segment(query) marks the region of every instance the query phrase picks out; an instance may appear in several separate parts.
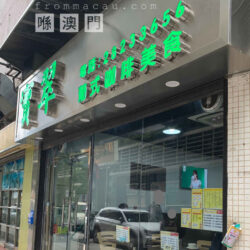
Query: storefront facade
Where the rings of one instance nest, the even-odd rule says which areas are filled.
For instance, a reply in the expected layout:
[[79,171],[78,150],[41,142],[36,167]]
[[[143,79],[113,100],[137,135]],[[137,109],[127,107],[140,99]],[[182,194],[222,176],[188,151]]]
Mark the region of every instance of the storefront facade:
[[[216,249],[221,249],[220,241],[227,228],[227,180],[227,147],[228,75],[245,70],[248,66],[245,62],[248,57],[232,47],[232,40],[238,46],[237,41],[230,37],[231,28],[231,1],[196,2],[190,0],[188,4],[174,1],[157,3],[157,9],[133,11],[130,7],[131,1],[119,2],[120,11],[104,11],[104,32],[89,34],[82,31],[51,58],[19,87],[16,132],[16,141],[24,143],[28,140],[39,141],[41,146],[41,167],[34,214],[35,226],[30,225],[30,229],[35,237],[28,249],[93,249],[107,245],[113,248],[148,249],[153,247],[158,249],[170,246],[174,249],[196,249],[202,245]],[[243,63],[239,66],[235,62],[238,58]],[[32,94],[28,99],[23,96],[28,93]],[[125,15],[119,13],[125,8]],[[28,100],[29,111],[25,108]],[[140,32],[138,36],[133,32]]]
[[[37,167],[37,161],[35,162],[36,157],[39,150],[34,144],[20,144],[14,142],[15,132],[15,123],[13,122],[0,131],[0,136],[1,140],[0,145],[0,167],[1,175],[0,179],[1,185],[0,184],[1,196],[0,209],[1,213],[0,232],[0,249],[27,249],[29,230],[27,219],[29,212],[35,202],[32,198],[35,196],[31,194],[32,190],[32,178],[36,179],[36,178],[33,172],[33,166]],[[31,235],[30,239],[32,239]]]
[[[167,111],[97,133],[58,145],[47,151],[45,163],[45,201],[40,213],[44,215],[44,221],[41,234],[42,249],[82,249],[86,243],[90,249],[107,244],[117,248],[127,247],[139,249],[144,248],[155,248],[160,249],[161,238],[160,232],[172,232],[172,238],[180,244],[180,249],[184,249],[189,243],[204,244],[211,244],[215,247],[219,247],[218,242],[222,237],[223,227],[223,190],[225,180],[223,176],[224,168],[224,146],[223,105],[215,112],[207,114],[202,110],[200,99]],[[129,232],[129,239],[124,243],[114,242],[119,232],[125,232]],[[198,123],[192,119],[209,115],[211,124]],[[181,135],[167,135],[167,129],[174,127],[181,131]],[[204,192],[204,206],[202,200],[196,201],[191,197],[198,197],[197,192]],[[216,213],[213,223],[210,219],[211,211]],[[194,173],[198,174],[198,181],[192,180]],[[217,93],[223,95],[223,89]],[[214,203],[209,199],[218,199]],[[200,213],[195,217],[195,213]]]

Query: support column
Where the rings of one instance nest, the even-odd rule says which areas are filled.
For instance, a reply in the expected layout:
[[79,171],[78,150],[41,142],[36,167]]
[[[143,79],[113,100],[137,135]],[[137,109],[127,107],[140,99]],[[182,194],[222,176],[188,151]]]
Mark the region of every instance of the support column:
[[228,79],[228,163],[228,200],[227,215],[228,227],[234,222],[240,223],[242,229],[242,233],[239,240],[234,248],[236,250],[248,250],[250,247],[250,76],[249,72],[240,74],[234,75]]

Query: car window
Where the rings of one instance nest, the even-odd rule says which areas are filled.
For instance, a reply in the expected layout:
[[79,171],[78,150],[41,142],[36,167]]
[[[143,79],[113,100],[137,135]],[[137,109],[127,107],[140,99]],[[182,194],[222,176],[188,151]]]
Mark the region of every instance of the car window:
[[121,212],[119,211],[112,211],[111,209],[109,216],[110,219],[119,220],[123,219],[123,216]]
[[99,216],[109,218],[109,210],[103,210],[99,215]]
[[124,213],[126,217],[128,222],[149,222],[149,214],[144,212],[138,213],[140,212],[124,212]]

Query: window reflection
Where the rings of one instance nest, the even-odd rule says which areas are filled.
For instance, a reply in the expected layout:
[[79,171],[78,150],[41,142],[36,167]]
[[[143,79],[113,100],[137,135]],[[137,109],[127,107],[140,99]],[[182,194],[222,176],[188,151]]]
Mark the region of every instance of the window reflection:
[[23,158],[7,163],[0,167],[0,188],[1,193],[0,198],[1,196],[0,203],[0,240],[2,244],[11,244],[16,247],[18,244],[18,238],[20,222],[20,217],[21,203],[23,182],[24,170],[24,159]]
[[[194,117],[206,115],[200,107],[199,102],[194,102],[172,110],[112,129],[95,135],[95,150],[93,171],[92,200],[90,215],[90,249],[108,247],[125,249],[160,249],[163,239],[171,238],[180,249],[185,249],[189,246],[198,247],[201,241],[206,241],[208,245],[215,244],[216,240],[221,237],[221,229],[203,230],[203,219],[199,218],[201,225],[196,230],[191,222],[186,228],[182,224],[182,209],[193,209],[192,198],[192,188],[198,188],[202,189],[207,188],[219,189],[222,193],[223,181],[223,124],[213,124],[212,120],[198,120]],[[162,132],[175,124],[182,132],[178,135],[167,135]],[[182,182],[184,165],[188,172],[192,167],[192,172],[187,181],[187,187]],[[201,173],[206,170],[206,179]],[[223,116],[224,111],[220,110],[219,115]],[[206,209],[201,206],[201,213]],[[222,223],[222,216],[217,223]],[[192,180],[195,173],[197,178]],[[190,214],[194,223],[195,218]],[[214,116],[209,113],[209,117]]]
[[[47,190],[46,197],[46,204],[50,204],[46,208],[46,215],[45,217],[46,223],[43,224],[43,230],[45,238],[44,245],[50,245],[52,250],[75,249],[82,249],[86,240],[85,238],[86,232],[85,230],[87,217],[86,216],[87,210],[89,167],[89,138],[81,139],[66,143],[63,144],[48,151],[48,160],[47,165],[48,173],[48,177],[46,185]],[[51,223],[53,227],[51,230]]]

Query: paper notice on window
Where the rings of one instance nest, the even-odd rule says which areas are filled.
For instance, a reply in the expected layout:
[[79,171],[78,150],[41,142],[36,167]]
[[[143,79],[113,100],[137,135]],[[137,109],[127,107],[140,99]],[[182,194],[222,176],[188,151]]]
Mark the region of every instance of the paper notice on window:
[[203,214],[203,229],[206,230],[220,232],[224,231],[223,230],[223,210],[216,210],[208,209],[204,209]]
[[215,209],[222,210],[223,208],[223,189],[221,188],[207,188],[209,189],[204,189],[204,208],[209,209]]
[[168,250],[179,250],[179,234],[174,232],[162,231],[160,232],[161,242],[161,249]]
[[202,209],[192,209],[192,229],[202,229],[202,225],[203,221],[202,216]]
[[130,229],[131,228],[127,227],[116,225],[116,239],[118,242],[122,242],[129,243],[130,241]]
[[201,209],[203,206],[203,190],[201,189],[192,189],[192,208],[196,208]]
[[181,211],[181,227],[186,228],[191,228],[192,226],[192,209],[190,208],[182,208]]

